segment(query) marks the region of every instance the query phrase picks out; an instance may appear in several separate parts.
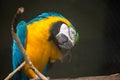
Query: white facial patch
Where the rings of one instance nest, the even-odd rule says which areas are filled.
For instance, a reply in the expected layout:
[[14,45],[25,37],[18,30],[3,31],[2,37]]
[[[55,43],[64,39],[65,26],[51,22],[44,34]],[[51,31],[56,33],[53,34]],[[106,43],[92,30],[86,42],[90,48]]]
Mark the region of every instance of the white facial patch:
[[70,32],[69,30],[70,34],[71,39],[75,41],[76,32],[71,26],[70,28]]
[[74,47],[75,43],[75,37],[76,33],[74,29],[72,27],[68,27],[66,24],[62,24],[60,28],[60,29],[59,33],[55,36],[57,37],[57,35],[61,34],[61,33],[65,35],[67,38],[68,36],[68,38],[71,42]]

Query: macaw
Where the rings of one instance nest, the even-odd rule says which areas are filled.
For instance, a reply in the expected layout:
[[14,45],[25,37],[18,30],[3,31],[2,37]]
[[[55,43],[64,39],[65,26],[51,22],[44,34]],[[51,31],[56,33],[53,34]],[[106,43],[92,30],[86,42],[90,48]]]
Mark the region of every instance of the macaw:
[[[48,63],[53,63],[57,60],[61,60],[61,59],[63,55],[62,49],[67,50],[69,50],[74,47],[74,46],[78,40],[79,36],[78,32],[76,32],[75,27],[64,17],[61,14],[53,12],[46,12],[39,15],[35,18],[26,23],[25,21],[20,21],[17,25],[16,29],[16,33],[18,36],[22,44],[26,51],[26,52],[34,66],[38,69],[41,73],[46,74],[46,71]],[[32,70],[29,66],[28,64],[24,64],[26,65],[19,71],[14,75],[14,80],[26,80],[33,79],[37,78],[37,76]],[[14,39],[13,41],[12,56],[12,60],[13,70],[14,70],[24,61],[23,56]]]

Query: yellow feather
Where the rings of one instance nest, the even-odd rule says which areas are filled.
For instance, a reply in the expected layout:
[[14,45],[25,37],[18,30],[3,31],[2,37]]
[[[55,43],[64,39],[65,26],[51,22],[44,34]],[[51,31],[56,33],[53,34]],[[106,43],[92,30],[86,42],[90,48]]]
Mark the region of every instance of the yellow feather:
[[[58,21],[62,21],[66,23],[69,27],[70,25],[69,21],[64,18],[59,17],[55,17],[51,16],[50,17],[46,18],[45,19],[34,22],[31,24],[27,25],[27,29],[26,44],[26,50],[27,54],[30,58],[30,59],[35,67],[41,72],[42,72],[49,59],[50,59],[51,62],[55,62],[55,61],[60,59],[62,55],[58,48],[58,46],[57,48],[53,41],[48,41],[48,39],[50,35],[50,28],[53,26],[51,25]],[[28,66],[29,65],[25,65],[24,70],[27,75],[32,78],[36,77],[35,73],[32,71],[31,70]]]

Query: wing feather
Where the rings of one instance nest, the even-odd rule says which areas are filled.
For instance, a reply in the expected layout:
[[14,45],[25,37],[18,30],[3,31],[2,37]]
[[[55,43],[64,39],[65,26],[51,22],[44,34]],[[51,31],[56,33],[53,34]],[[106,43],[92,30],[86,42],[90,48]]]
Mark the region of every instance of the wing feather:
[[[13,70],[14,70],[21,64],[23,60],[23,56],[20,50],[15,41],[16,40],[13,40],[13,44],[12,53],[12,60]],[[26,33],[26,29],[27,25],[26,22],[22,21],[18,23],[17,28],[17,34],[23,46],[25,47],[25,43]],[[15,80],[21,79],[19,78],[23,76],[23,72],[20,71],[16,73],[14,77]],[[21,73],[22,73],[22,74],[21,75]]]

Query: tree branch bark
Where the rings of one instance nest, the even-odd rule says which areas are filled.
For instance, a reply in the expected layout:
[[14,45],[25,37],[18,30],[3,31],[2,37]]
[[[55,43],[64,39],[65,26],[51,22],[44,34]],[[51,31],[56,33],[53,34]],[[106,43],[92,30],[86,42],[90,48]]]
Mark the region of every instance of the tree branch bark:
[[70,78],[66,78],[54,79],[50,79],[53,80],[120,80],[120,74],[114,74],[112,75],[101,76],[97,76],[85,77],[81,77],[72,79]]

